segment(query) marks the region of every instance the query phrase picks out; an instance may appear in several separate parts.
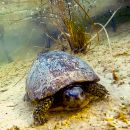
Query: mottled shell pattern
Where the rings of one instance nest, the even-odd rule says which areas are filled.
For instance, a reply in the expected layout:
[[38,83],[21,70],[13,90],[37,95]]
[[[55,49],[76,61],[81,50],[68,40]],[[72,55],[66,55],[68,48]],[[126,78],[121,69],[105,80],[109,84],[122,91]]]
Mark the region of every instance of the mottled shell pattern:
[[77,82],[92,81],[96,82],[99,81],[99,77],[98,77],[90,66],[85,62],[79,58],[61,51],[50,51],[52,52],[40,53],[37,58],[33,63],[31,68],[27,76],[26,83],[26,91],[28,95],[31,100],[42,99],[48,96],[50,96],[56,93],[56,92],[70,84]]

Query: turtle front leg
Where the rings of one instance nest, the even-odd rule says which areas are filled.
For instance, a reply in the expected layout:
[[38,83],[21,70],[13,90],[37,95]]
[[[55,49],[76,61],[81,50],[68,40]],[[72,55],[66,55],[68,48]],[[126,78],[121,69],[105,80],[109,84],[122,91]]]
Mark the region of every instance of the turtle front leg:
[[98,98],[103,98],[109,95],[109,93],[107,89],[102,85],[98,83],[91,83],[87,86],[89,87],[86,87],[86,91],[90,93],[95,96],[100,97]]
[[41,101],[40,101],[34,110],[33,114],[34,122],[35,125],[41,125],[45,123],[46,122],[47,122],[46,114],[50,107],[51,107],[54,100],[53,97],[49,97],[45,99]]

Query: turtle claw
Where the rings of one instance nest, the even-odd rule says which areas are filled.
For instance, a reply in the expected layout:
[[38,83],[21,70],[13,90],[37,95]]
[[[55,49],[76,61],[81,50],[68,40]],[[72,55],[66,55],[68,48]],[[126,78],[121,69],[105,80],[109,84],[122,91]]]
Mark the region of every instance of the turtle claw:
[[46,114],[45,113],[41,113],[43,112],[39,109],[41,111],[39,111],[36,109],[33,114],[34,124],[34,125],[39,126],[37,125],[42,125],[47,122]]
[[34,116],[34,125],[37,126],[45,124],[48,120],[46,119],[48,118],[43,117],[35,118]]

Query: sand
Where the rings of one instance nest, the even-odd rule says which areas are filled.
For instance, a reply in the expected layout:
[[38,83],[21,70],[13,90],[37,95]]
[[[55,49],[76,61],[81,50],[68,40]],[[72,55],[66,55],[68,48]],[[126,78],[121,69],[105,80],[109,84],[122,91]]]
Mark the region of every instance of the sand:
[[[78,56],[89,63],[94,69],[101,78],[100,84],[101,82],[109,90],[110,96],[109,100],[105,100],[96,102],[94,102],[84,109],[77,112],[73,112],[69,113],[67,112],[53,113],[49,114],[49,121],[42,126],[35,126],[32,124],[33,120],[32,116],[33,106],[30,104],[23,101],[23,97],[25,93],[25,86],[26,74],[29,69],[32,62],[36,55],[36,52],[30,51],[34,53],[32,57],[29,57],[18,60],[18,59],[13,62],[0,67],[0,130],[19,130],[17,129],[24,130],[83,130],[130,130],[130,34],[130,30],[123,32],[125,31],[115,33],[111,33],[110,36],[112,43],[113,57],[114,55],[113,62],[110,55],[108,47],[107,40],[104,40],[92,50],[92,51],[85,55],[80,54],[76,56]],[[115,68],[118,79],[118,81],[114,81],[112,74],[112,63],[114,63]]]

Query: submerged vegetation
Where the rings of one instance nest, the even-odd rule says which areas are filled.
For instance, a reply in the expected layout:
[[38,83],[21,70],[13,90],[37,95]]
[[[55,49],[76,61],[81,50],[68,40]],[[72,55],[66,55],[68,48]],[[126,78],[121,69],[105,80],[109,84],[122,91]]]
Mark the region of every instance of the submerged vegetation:
[[[41,3],[41,9],[40,13],[42,18],[45,17],[46,17],[47,21],[57,28],[58,32],[58,37],[57,35],[58,40],[54,39],[52,35],[51,37],[46,29],[44,33],[53,40],[60,44],[64,47],[66,43],[61,41],[60,37],[64,38],[67,41],[72,52],[77,53],[85,53],[89,51],[99,43],[99,34],[102,30],[106,29],[105,28],[109,23],[121,7],[120,7],[114,12],[113,13],[105,24],[103,28],[103,26],[100,22],[98,25],[102,25],[100,30],[97,29],[97,25],[92,18],[92,17],[89,13],[90,8],[89,6],[86,8],[82,3],[82,1],[74,0],[70,1],[66,0],[67,1],[62,0],[59,0],[55,1],[50,1],[50,5],[49,2],[46,10],[48,11],[46,12],[44,7],[43,0]],[[96,1],[92,1],[89,3],[88,1],[88,5],[93,5],[93,3]],[[112,55],[111,47],[109,42],[109,46],[111,55]],[[106,35],[108,40],[108,41],[110,41],[108,35]],[[96,37],[97,39],[97,40],[93,42],[93,41]],[[47,17],[47,14],[51,14],[49,15]]]
[[63,25],[60,27],[59,25],[59,30],[61,30],[63,34],[66,39],[67,40],[72,52],[77,53],[82,52],[80,53],[84,53],[90,49],[91,42],[87,42],[91,39],[91,34],[90,29],[87,28],[91,28],[95,25],[94,24],[87,12],[85,10],[79,2],[75,0],[70,2],[67,2],[63,0],[61,0],[54,3],[51,3],[51,6],[53,10],[56,6],[57,7],[56,14],[59,15],[60,21],[60,25]]

